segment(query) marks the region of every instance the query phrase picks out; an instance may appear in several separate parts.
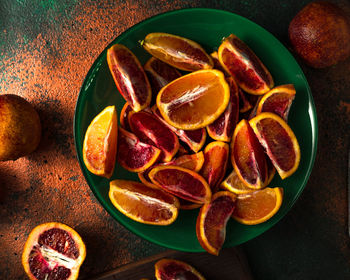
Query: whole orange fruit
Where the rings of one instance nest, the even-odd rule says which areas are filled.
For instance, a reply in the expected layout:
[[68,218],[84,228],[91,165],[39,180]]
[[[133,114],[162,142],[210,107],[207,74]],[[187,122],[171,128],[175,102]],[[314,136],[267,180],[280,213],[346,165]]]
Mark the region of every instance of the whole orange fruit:
[[330,66],[344,60],[350,56],[350,21],[346,14],[337,6],[331,3],[325,2],[313,2],[304,7],[293,19],[289,26],[289,38],[292,45],[298,55],[309,65],[315,68],[322,68]]
[[30,103],[23,98],[19,96],[11,94],[2,94],[0,97],[0,161],[14,160],[27,155],[34,151],[37,148],[41,138],[41,125],[38,113],[36,111]]

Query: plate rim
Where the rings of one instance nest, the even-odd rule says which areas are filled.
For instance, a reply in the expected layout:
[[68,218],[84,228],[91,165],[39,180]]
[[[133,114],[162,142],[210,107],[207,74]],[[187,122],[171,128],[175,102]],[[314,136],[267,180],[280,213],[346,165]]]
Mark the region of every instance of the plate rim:
[[80,88],[74,111],[73,128],[74,144],[79,165],[85,181],[99,203],[108,214],[112,216],[114,220],[120,224],[133,234],[153,243],[166,248],[187,252],[204,252],[205,250],[201,247],[196,249],[174,246],[160,241],[149,236],[144,235],[141,231],[136,230],[131,226],[118,218],[101,200],[99,196],[88,180],[86,175],[88,171],[85,170],[85,165],[81,157],[79,157],[77,128],[78,124],[77,110],[82,98],[83,92],[89,78],[99,62],[106,53],[107,49],[114,44],[117,39],[122,40],[127,34],[146,22],[151,22],[155,20],[172,14],[192,12],[207,12],[222,13],[239,18],[240,20],[245,21],[256,26],[259,29],[267,33],[271,36],[291,55],[300,71],[302,79],[305,81],[305,88],[309,98],[308,109],[311,105],[312,110],[312,114],[307,114],[310,116],[311,130],[312,128],[311,137],[312,141],[310,157],[310,162],[305,173],[304,180],[300,183],[300,187],[290,202],[290,207],[286,209],[277,217],[270,221],[270,225],[267,229],[263,229],[259,234],[250,239],[231,246],[222,246],[227,247],[237,246],[253,240],[269,230],[288,214],[287,213],[291,210],[305,188],[311,174],[316,158],[318,143],[318,124],[317,113],[311,89],[304,73],[298,62],[293,55],[283,43],[273,34],[255,22],[247,18],[230,11],[220,9],[208,8],[181,8],[179,9],[171,10],[148,17],[126,29],[118,35],[104,48],[91,65],[84,79]]

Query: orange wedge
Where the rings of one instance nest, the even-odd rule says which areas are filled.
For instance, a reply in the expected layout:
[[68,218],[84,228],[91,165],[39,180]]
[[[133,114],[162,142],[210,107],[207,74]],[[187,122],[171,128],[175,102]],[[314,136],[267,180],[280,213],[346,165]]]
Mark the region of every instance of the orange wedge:
[[268,156],[282,179],[286,178],[293,174],[298,168],[300,160],[300,148],[297,140],[292,130],[286,122],[280,117],[273,113],[265,112],[258,115],[249,121],[250,124],[261,144],[265,149]]
[[160,259],[155,265],[155,275],[157,280],[177,280],[175,279],[182,280],[180,279],[187,280],[185,279],[192,280],[205,280],[205,279],[195,268],[188,264],[184,262],[178,260],[172,259]]
[[254,191],[254,189],[250,188],[244,184],[238,176],[235,170],[233,170],[228,176],[221,184],[221,188],[226,189],[224,190],[230,191],[236,194],[244,194],[249,193]]
[[234,210],[235,206],[236,195],[230,192],[226,191],[221,191],[214,194],[210,203],[204,204],[200,210],[197,220],[196,225],[196,232],[198,240],[201,245],[207,252],[211,254],[218,255],[221,248],[225,240],[226,230],[226,225]]
[[179,202],[174,196],[159,189],[154,189],[137,182],[122,180],[115,180],[110,182],[109,198],[114,206],[122,213],[131,219],[144,224],[161,225],[168,225],[172,223],[176,220],[178,213]]
[[78,233],[67,225],[55,222],[40,224],[32,230],[25,244],[22,256],[22,263],[25,271],[29,278],[33,280],[44,279],[59,279],[74,280],[78,278],[80,266],[82,265],[86,255],[86,250],[85,245]]
[[290,108],[295,96],[296,92],[295,88],[293,84],[284,85],[278,86],[274,88],[264,95],[258,103],[256,113],[257,115],[263,112],[269,112],[274,113],[278,115],[287,121]]
[[232,217],[239,222],[243,224],[250,225],[254,225],[262,223],[266,221],[276,214],[278,210],[279,210],[283,200],[283,188],[265,188],[265,189],[256,191],[247,194],[237,195],[236,206],[233,212]]
[[161,89],[157,97],[157,106],[164,120],[171,125],[179,129],[192,130],[202,128],[213,122],[223,113],[227,106],[230,98],[230,90],[228,85],[222,72],[217,70],[200,70],[183,76],[173,81]]
[[87,168],[91,173],[108,178],[110,178],[114,170],[116,158],[118,133],[117,116],[115,106],[108,106],[92,120],[85,134],[83,145],[83,160]]
[[192,170],[196,172],[199,172],[201,169],[203,165],[204,161],[204,156],[203,152],[197,152],[199,153],[183,155],[173,160],[173,161],[169,164],[178,166]]

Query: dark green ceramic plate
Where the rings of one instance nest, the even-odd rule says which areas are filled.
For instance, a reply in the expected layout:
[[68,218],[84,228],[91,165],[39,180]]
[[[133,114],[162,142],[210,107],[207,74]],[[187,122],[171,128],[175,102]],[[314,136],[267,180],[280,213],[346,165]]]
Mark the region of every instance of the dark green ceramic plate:
[[[273,218],[262,224],[254,226],[245,226],[237,223],[232,219],[228,222],[226,240],[224,246],[229,247],[243,243],[261,234],[278,222],[289,210],[302,192],[308,180],[315,158],[317,142],[317,119],[312,96],[307,82],[302,71],[293,57],[283,45],[271,34],[256,24],[242,17],[226,11],[207,9],[187,9],[170,12],[153,17],[133,26],[118,37],[100,54],[88,73],[82,87],[77,101],[74,124],[75,142],[79,162],[83,173],[91,189],[101,204],[117,221],[136,234],[150,241],[163,246],[174,249],[194,252],[203,251],[196,238],[195,227],[198,210],[181,211],[176,221],[170,226],[158,226],[146,225],[132,221],[114,208],[108,197],[109,180],[90,174],[84,165],[82,157],[82,145],[86,129],[94,117],[107,106],[116,105],[119,113],[125,102],[119,93],[111,77],[106,60],[106,51],[112,44],[121,43],[131,49],[141,62],[145,63],[150,56],[142,48],[139,43],[149,32],[166,32],[189,38],[201,44],[209,53],[217,49],[223,37],[234,33],[249,45],[268,68],[274,78],[276,85],[291,83],[295,85],[297,93],[289,115],[289,123],[295,133],[301,148],[301,161],[298,170],[289,178],[282,181],[277,175],[270,186],[279,186],[284,188],[284,199],[281,209]],[[111,179],[121,179],[138,180],[137,175],[129,172],[117,165],[114,173]]]

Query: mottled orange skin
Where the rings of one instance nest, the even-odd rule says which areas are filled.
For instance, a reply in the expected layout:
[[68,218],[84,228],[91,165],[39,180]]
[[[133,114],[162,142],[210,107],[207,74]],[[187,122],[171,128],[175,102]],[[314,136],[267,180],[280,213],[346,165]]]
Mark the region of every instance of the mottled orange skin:
[[27,155],[34,151],[38,147],[41,137],[41,125],[38,113],[30,103],[23,98],[19,96],[11,94],[2,94],[0,97],[0,161],[14,160]]
[[347,59],[350,55],[350,20],[340,8],[332,3],[324,2],[313,2],[304,7],[294,18],[289,25],[289,38],[292,45],[299,56],[309,65],[315,68],[323,68],[331,66],[343,60]]

